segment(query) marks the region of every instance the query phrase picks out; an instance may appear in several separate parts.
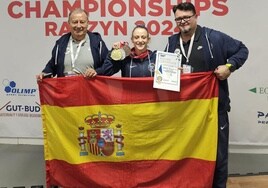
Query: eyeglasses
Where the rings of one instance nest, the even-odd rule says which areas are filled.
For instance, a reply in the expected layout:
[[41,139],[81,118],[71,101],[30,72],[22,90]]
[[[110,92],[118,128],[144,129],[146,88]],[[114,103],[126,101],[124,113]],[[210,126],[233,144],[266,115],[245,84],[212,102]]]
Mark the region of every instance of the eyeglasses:
[[187,22],[189,21],[191,17],[195,16],[195,14],[191,16],[189,16],[179,17],[175,18],[175,20],[177,23],[181,23],[182,21]]

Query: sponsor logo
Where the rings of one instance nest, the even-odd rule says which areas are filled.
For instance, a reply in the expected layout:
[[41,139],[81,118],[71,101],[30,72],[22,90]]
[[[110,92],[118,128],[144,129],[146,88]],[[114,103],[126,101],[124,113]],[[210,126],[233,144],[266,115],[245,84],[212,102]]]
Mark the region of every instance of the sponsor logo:
[[41,117],[40,111],[41,109],[39,104],[37,102],[36,105],[30,105],[14,104],[13,105],[11,101],[8,102],[0,106],[0,116],[3,117],[30,117],[32,118],[39,117],[37,118]]
[[199,46],[198,45],[197,50],[199,50],[203,49],[203,46]]
[[251,92],[262,96],[266,96],[268,102],[268,87],[255,87],[248,90]]
[[268,112],[266,112],[258,111],[257,114],[257,121],[259,125],[268,125]]
[[221,126],[220,127],[221,131],[222,130],[226,127],[227,127],[228,124],[226,123],[225,125]]
[[7,96],[35,96],[37,91],[37,89],[35,88],[22,88],[18,87],[16,82],[14,81],[10,81],[7,79],[6,79],[2,81],[2,83],[4,87],[4,92],[5,92]]
[[256,88],[252,88],[248,90],[250,91],[257,94],[264,95],[268,95],[268,87],[254,87]]

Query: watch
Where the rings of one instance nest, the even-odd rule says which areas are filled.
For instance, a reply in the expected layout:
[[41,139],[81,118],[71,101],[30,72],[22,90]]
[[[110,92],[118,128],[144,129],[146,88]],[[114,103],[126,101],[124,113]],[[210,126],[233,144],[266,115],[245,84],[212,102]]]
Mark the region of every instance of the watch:
[[235,66],[229,63],[225,64],[229,69],[232,73],[233,72],[237,69],[234,67]]

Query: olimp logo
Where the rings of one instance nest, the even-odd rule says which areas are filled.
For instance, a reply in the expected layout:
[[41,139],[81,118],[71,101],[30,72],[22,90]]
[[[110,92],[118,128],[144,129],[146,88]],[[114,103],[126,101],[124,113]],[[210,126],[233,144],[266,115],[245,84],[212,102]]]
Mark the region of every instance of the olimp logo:
[[254,88],[249,89],[250,92],[261,95],[266,96],[268,102],[268,87],[256,87]]
[[37,91],[37,89],[31,88],[19,88],[17,87],[17,83],[14,81],[9,81],[8,79],[4,79],[2,82],[3,86],[4,86],[4,90],[7,96],[35,96],[35,95]]

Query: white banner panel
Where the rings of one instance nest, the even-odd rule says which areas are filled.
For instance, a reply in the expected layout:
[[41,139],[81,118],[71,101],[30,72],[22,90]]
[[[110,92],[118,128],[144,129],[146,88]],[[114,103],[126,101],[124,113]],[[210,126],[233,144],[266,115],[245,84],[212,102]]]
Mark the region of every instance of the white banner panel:
[[[42,138],[42,130],[38,92],[35,77],[44,67],[50,57],[52,48],[56,40],[67,31],[67,17],[70,9],[74,7],[81,7],[89,11],[90,21],[89,30],[99,32],[110,49],[114,42],[123,40],[130,43],[130,36],[135,24],[145,24],[148,28],[152,37],[150,49],[164,50],[168,36],[177,32],[172,10],[172,6],[182,1],[179,0],[131,0],[127,1],[119,0],[54,0],[30,0],[26,1],[18,0],[0,1],[1,41],[1,59],[0,80],[2,84],[0,88],[0,138]],[[268,42],[265,33],[268,27],[265,23],[265,9],[268,5],[268,1],[262,0],[257,1],[249,0],[191,0],[196,6],[200,25],[210,27],[228,34],[233,37],[244,42],[249,49],[250,53],[249,59],[240,70],[232,74],[229,80],[232,110],[230,114],[230,140],[231,144],[268,146],[268,79],[267,72],[268,68],[267,59],[268,54],[265,46]]]

